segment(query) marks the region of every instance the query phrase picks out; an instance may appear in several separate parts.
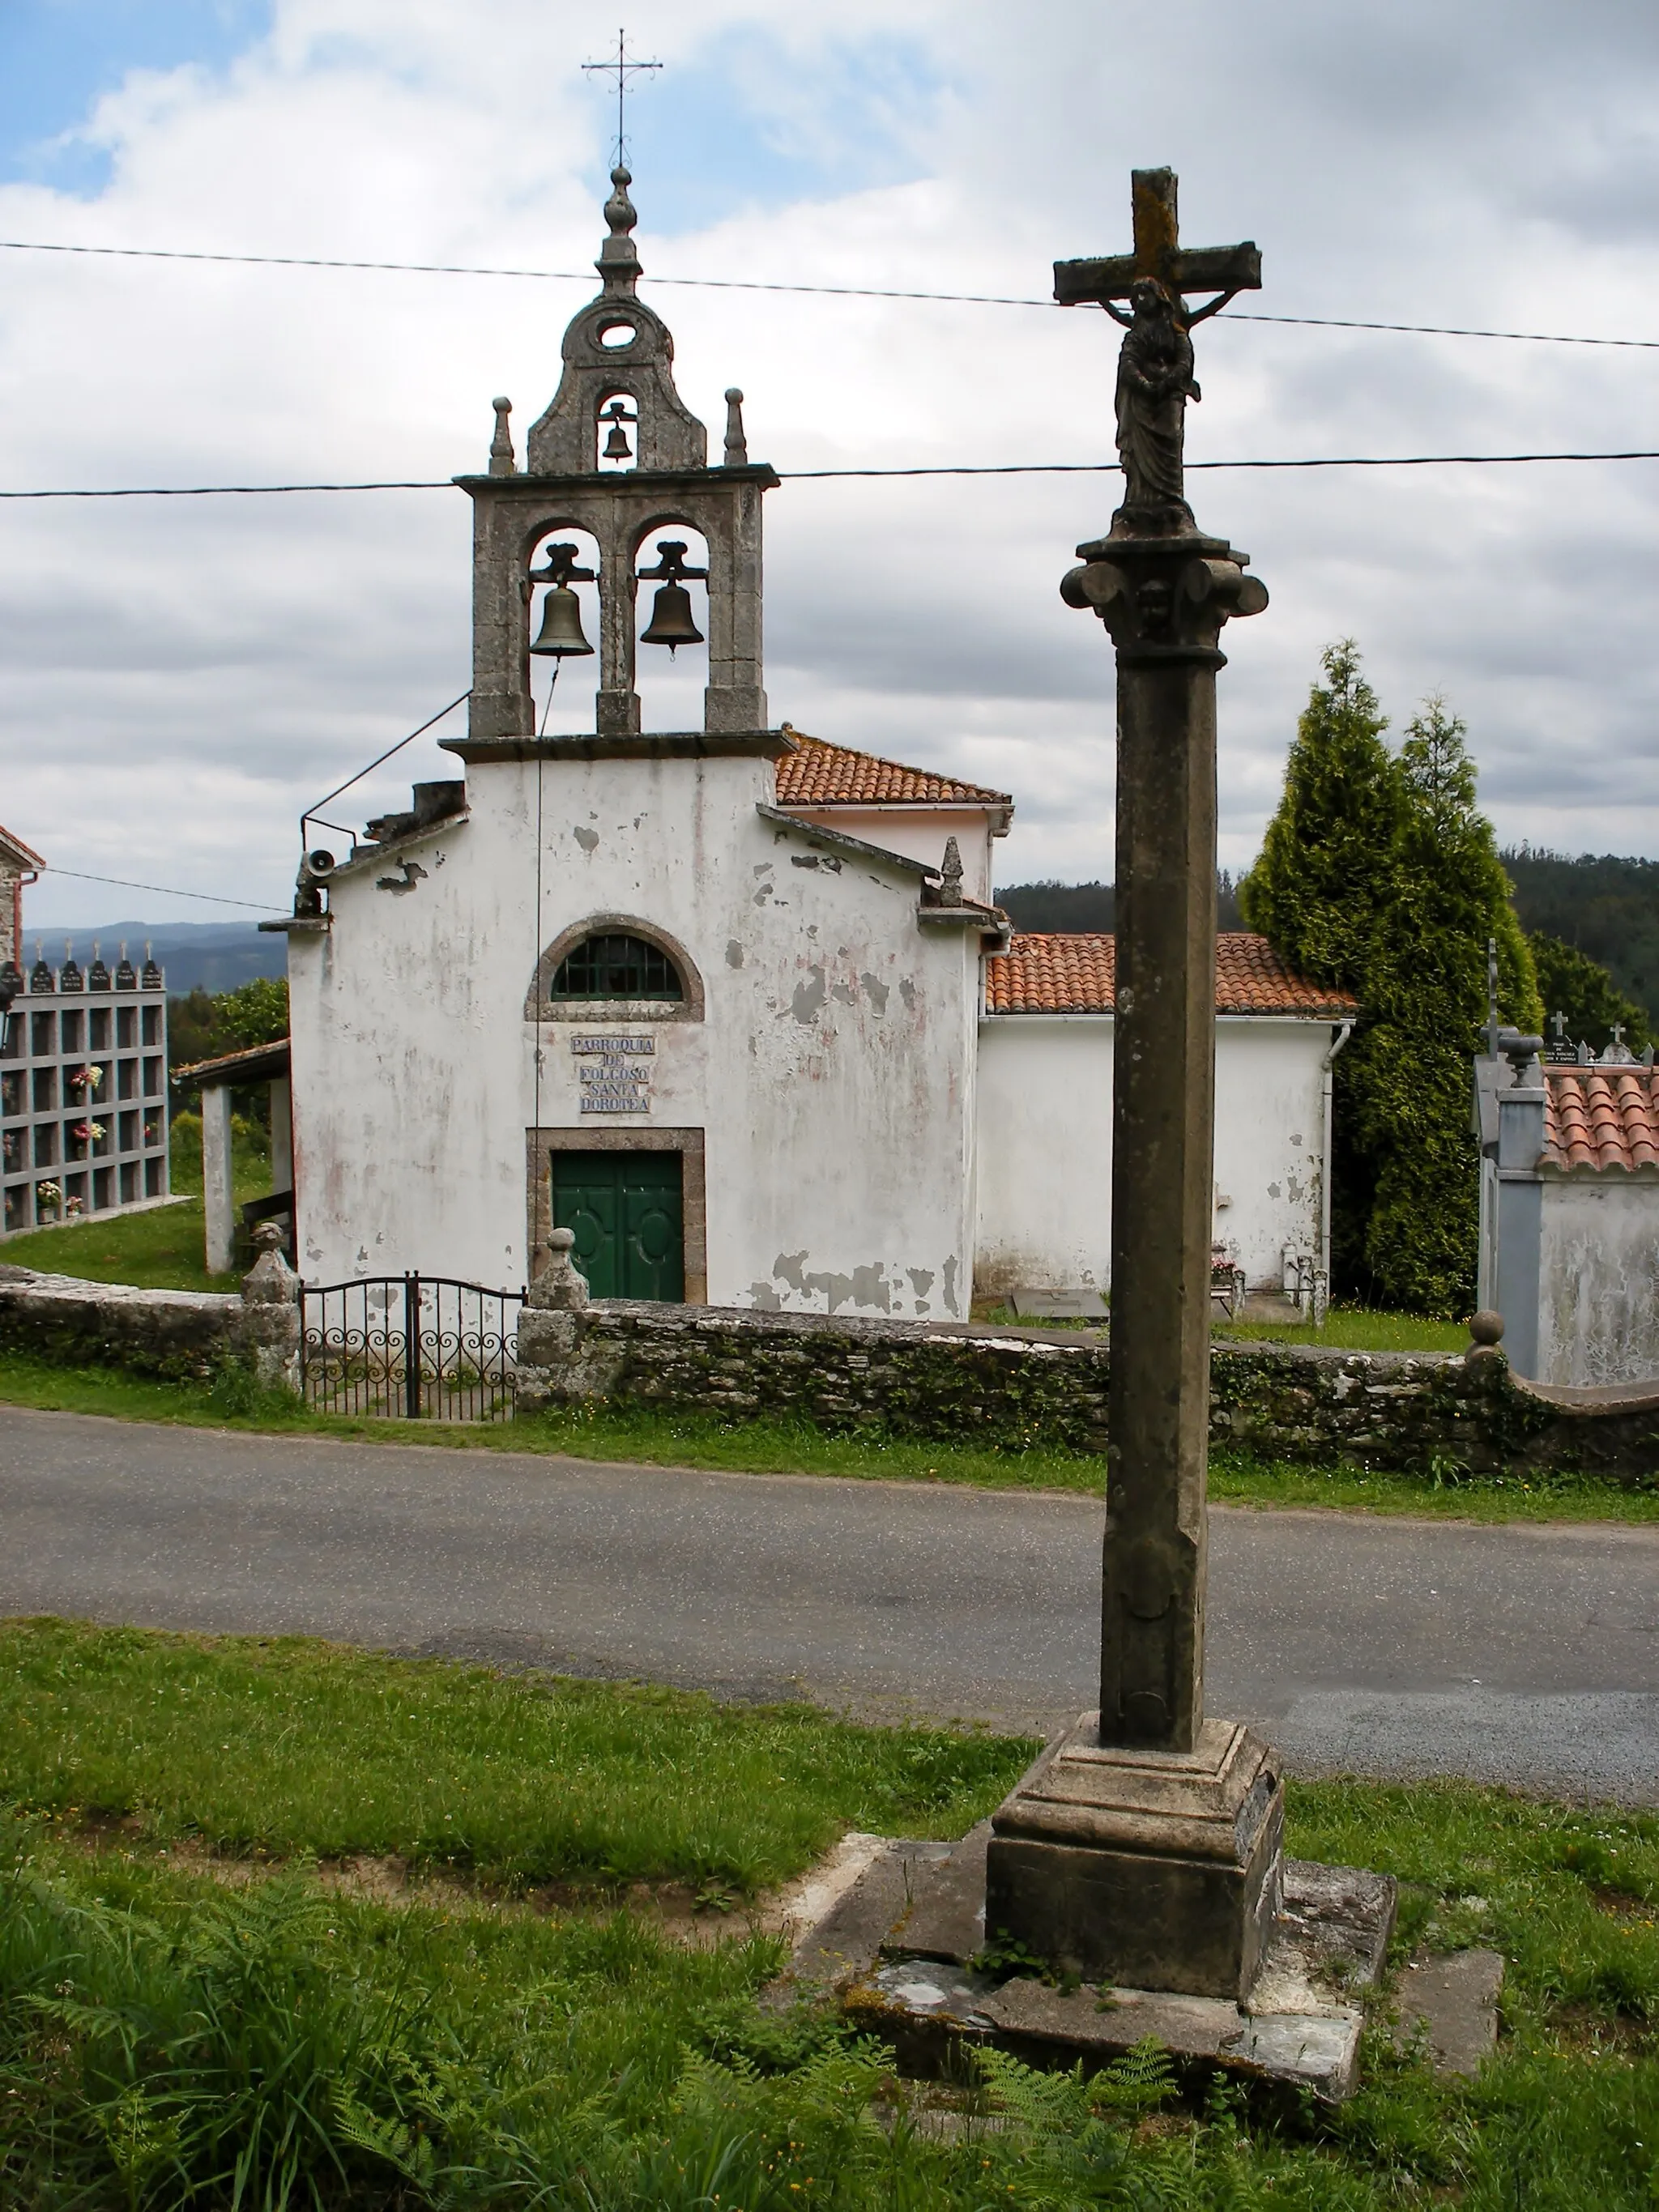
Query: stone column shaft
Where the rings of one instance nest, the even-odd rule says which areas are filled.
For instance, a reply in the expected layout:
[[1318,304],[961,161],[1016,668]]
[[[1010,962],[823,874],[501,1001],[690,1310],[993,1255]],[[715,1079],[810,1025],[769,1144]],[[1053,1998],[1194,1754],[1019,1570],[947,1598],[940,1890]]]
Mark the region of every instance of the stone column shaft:
[[1119,649],[1109,1442],[1103,1597],[1101,1741],[1115,1746],[1192,1751],[1201,1727],[1213,1111],[1216,799],[1215,680],[1218,652],[1164,647],[1152,659],[1126,645]]

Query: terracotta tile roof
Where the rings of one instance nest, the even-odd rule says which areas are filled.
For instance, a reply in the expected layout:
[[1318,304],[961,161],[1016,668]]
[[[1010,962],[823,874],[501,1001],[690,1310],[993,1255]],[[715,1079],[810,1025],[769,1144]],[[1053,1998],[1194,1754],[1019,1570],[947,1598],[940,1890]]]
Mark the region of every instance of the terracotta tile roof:
[[795,731],[787,723],[782,726],[799,750],[777,761],[777,803],[784,807],[882,803],[903,803],[1010,806],[1011,795],[831,744]]
[[[993,1013],[1108,1012],[1115,1008],[1115,945],[1109,933],[1016,933],[1006,955],[987,961],[987,1009]],[[1347,993],[1305,981],[1292,972],[1263,937],[1246,933],[1227,933],[1218,936],[1216,1011],[1219,1014],[1277,1014],[1338,1019],[1356,1014],[1358,1003]]]
[[1540,1164],[1567,1170],[1633,1169],[1659,1165],[1659,1103],[1655,1089],[1656,1070],[1637,1065],[1602,1066],[1546,1066],[1545,1146]]

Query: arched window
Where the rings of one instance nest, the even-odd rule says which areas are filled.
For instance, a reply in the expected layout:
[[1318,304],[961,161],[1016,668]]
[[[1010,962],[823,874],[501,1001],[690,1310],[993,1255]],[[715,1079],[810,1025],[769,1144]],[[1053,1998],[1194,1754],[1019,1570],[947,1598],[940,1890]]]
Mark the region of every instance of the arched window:
[[682,981],[672,961],[659,947],[630,933],[608,933],[590,935],[567,953],[555,971],[549,995],[553,1001],[586,1001],[611,1000],[681,1001],[685,997]]

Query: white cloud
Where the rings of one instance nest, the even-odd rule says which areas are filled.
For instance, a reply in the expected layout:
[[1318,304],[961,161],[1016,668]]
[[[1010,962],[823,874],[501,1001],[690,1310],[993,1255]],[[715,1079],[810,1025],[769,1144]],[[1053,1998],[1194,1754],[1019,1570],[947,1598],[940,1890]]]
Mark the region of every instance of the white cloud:
[[[823,18],[752,0],[696,10],[636,7],[629,40],[671,65],[636,100],[633,131],[647,294],[675,328],[682,392],[718,435],[726,384],[746,389],[751,452],[787,467],[1109,457],[1114,334],[1098,315],[650,288],[670,273],[1043,294],[1053,257],[1126,245],[1129,166],[1167,160],[1182,172],[1184,228],[1200,243],[1256,236],[1269,289],[1244,308],[1655,336],[1657,26],[1621,5],[1401,7],[1369,17],[1299,0],[1247,10],[1207,0],[1159,9],[1067,0],[1036,17],[989,6],[848,5]],[[64,866],[285,902],[300,808],[464,686],[467,672],[468,512],[462,494],[0,507],[0,817]],[[1322,643],[1352,633],[1397,723],[1432,689],[1466,717],[1499,832],[1567,847],[1659,852],[1648,565],[1659,464],[1510,470],[1194,476],[1200,518],[1248,549],[1274,594],[1269,614],[1231,634],[1223,688],[1223,857],[1236,866],[1253,851]],[[271,37],[225,71],[139,75],[101,103],[87,127],[113,158],[109,185],[89,201],[24,184],[0,189],[0,236],[585,268],[599,246],[607,110],[575,68],[612,35],[592,9],[287,0]],[[443,477],[483,460],[495,391],[514,395],[519,437],[550,397],[580,286],[6,256],[0,304],[0,484]],[[1105,527],[1114,477],[787,484],[769,498],[768,680],[775,716],[1013,788],[1021,807],[1006,874],[1110,874],[1110,649],[1056,595],[1074,543]],[[1649,445],[1652,356],[1271,327],[1224,319],[1202,330],[1192,457]],[[425,739],[360,797],[361,813],[448,761]],[[46,883],[30,896],[41,927],[99,911],[89,886]]]

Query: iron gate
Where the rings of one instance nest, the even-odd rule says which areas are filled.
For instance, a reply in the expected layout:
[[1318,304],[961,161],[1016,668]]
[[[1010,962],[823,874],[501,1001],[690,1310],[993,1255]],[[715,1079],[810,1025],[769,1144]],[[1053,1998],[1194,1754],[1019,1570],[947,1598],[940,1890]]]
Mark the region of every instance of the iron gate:
[[319,1411],[416,1419],[490,1420],[511,1417],[516,1377],[516,1324],[525,1292],[491,1289],[458,1280],[410,1273],[301,1289],[301,1377],[305,1400]]

